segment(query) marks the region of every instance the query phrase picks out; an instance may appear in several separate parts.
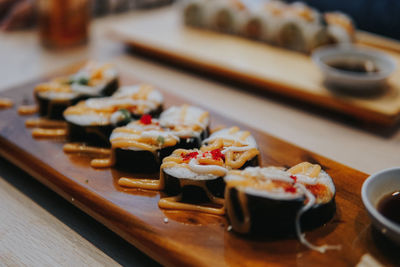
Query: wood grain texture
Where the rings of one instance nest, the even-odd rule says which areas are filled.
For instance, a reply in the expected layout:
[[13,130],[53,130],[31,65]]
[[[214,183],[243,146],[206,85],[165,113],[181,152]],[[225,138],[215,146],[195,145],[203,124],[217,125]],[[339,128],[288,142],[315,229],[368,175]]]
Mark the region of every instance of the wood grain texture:
[[[291,51],[238,37],[197,29],[186,27],[182,24],[179,9],[174,6],[161,9],[139,12],[128,21],[111,26],[110,30],[116,37],[134,48],[134,51],[162,58],[166,60],[218,75],[230,79],[258,86],[265,90],[344,113],[365,121],[381,125],[391,126],[400,120],[400,67],[389,79],[387,88],[380,94],[367,97],[356,97],[329,90],[324,86],[322,75],[309,56],[301,53]],[[392,41],[384,40],[379,41],[379,37],[371,36],[366,33],[360,33],[361,39],[360,45],[377,46],[389,46],[386,52],[393,56],[396,62],[400,65],[400,55],[394,52],[398,47]]]
[[[342,244],[342,251],[333,251],[323,254],[308,250],[295,239],[275,240],[250,240],[227,231],[228,222],[224,217],[181,211],[168,211],[160,210],[157,204],[161,193],[149,191],[132,189],[124,189],[118,186],[116,180],[123,174],[113,169],[97,170],[90,168],[89,163],[90,158],[81,156],[64,154],[62,150],[63,141],[36,140],[31,137],[30,130],[25,129],[24,122],[28,117],[19,117],[15,108],[0,111],[0,154],[29,173],[44,184],[99,221],[150,256],[165,265],[219,266],[256,266],[268,264],[273,266],[333,264],[343,266],[356,264],[364,253],[369,253],[386,264],[399,263],[399,258],[382,252],[374,243],[369,220],[361,202],[360,193],[362,182],[368,175],[355,170],[261,132],[253,130],[230,119],[211,112],[212,125],[237,125],[252,132],[260,147],[263,165],[291,166],[301,161],[307,161],[320,164],[334,179],[337,189],[337,213],[330,223],[306,234],[310,241],[317,244]],[[24,96],[31,94],[34,82],[0,94],[14,99],[18,106]],[[179,97],[164,91],[166,106],[183,103]],[[122,84],[130,84],[137,81],[128,73],[122,73]],[[164,218],[168,218],[168,223],[164,223]],[[395,250],[389,246],[388,252]]]

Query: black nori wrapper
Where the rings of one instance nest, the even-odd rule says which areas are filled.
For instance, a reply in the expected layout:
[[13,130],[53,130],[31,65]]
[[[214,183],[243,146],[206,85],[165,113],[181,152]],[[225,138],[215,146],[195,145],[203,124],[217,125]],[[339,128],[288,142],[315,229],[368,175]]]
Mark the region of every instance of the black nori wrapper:
[[67,130],[68,134],[67,137],[69,141],[74,142],[84,142],[89,145],[95,146],[106,147],[110,147],[111,145],[109,139],[112,132],[115,127],[112,125],[104,125],[98,126],[94,125],[86,126],[78,125],[67,121]]
[[[249,214],[248,228],[244,226],[244,213],[238,199],[238,191],[234,186],[225,192],[227,213],[233,229],[236,232],[251,236],[260,236],[276,238],[281,237],[294,236],[296,232],[295,228],[296,216],[299,211],[304,204],[305,196],[294,199],[275,199],[243,193],[247,199],[247,207]],[[301,216],[300,221],[302,230],[310,230],[320,226],[330,220],[334,215],[336,207],[334,196],[328,203],[320,204],[315,205]]]
[[[201,140],[198,138],[192,137],[190,138],[181,138],[179,143],[174,146],[170,147],[166,147],[156,151],[155,153],[145,150],[133,150],[117,148],[115,151],[115,167],[118,169],[130,172],[148,173],[157,172],[160,170],[160,166],[164,158],[172,154],[173,150],[181,148],[186,149],[190,149],[199,148],[201,144]],[[203,138],[203,136],[207,136],[208,130],[201,132],[201,138]]]
[[[189,196],[192,194],[189,192],[195,192],[194,187],[199,188],[195,190],[205,191],[204,189],[198,186],[192,185],[181,187],[180,180],[186,178],[179,178],[172,176],[168,174],[163,170],[162,170],[164,177],[165,184],[164,191],[169,195],[177,195],[181,193],[185,196]],[[213,196],[222,198],[224,195],[225,183],[222,177],[218,177],[211,180],[194,180],[197,182],[204,182],[206,186]],[[190,199],[196,197],[187,197]],[[200,196],[202,194],[196,194]],[[190,179],[185,179],[188,180]]]
[[137,173],[154,173],[159,171],[162,159],[171,154],[176,148],[176,145],[171,147],[166,147],[155,151],[154,153],[150,151],[144,150],[138,150],[140,151],[126,149],[116,148],[114,152],[115,160],[115,168],[123,171]]
[[302,229],[306,230],[310,230],[318,227],[326,223],[331,220],[334,215],[336,211],[336,209],[335,194],[330,201],[326,203],[316,204],[309,210],[305,213],[304,213],[300,219],[301,223]]
[[[164,175],[165,182],[165,186],[164,190],[167,194],[172,195],[177,195],[180,193],[185,191],[185,189],[181,188],[179,179],[185,179],[184,177],[180,178],[172,176],[168,174],[163,170],[162,171]],[[215,197],[224,198],[225,188],[226,184],[221,176],[217,178],[212,180],[206,180],[205,182],[208,189]],[[259,157],[257,156],[249,160],[239,169],[243,169],[249,166],[259,166]]]
[[101,91],[100,95],[95,96],[87,95],[80,95],[75,98],[67,100],[53,100],[41,97],[40,97],[38,93],[35,93],[34,96],[38,105],[39,109],[39,116],[44,117],[49,119],[60,120],[64,120],[63,113],[67,107],[77,104],[79,101],[84,100],[89,98],[98,97],[110,96],[118,89],[119,85],[118,79],[114,79]]
[[[225,192],[225,204],[230,222],[234,231],[241,234],[275,237],[290,236],[295,233],[295,222],[296,216],[303,204],[305,197],[301,196],[298,198],[289,200],[285,199],[280,200],[243,193],[247,200],[246,207],[242,207],[239,200],[239,192],[234,186]],[[244,209],[247,209],[249,217],[247,221],[245,218],[245,213]]]
[[202,131],[199,137],[180,137],[180,142],[178,143],[177,148],[186,149],[190,150],[188,149],[200,148],[202,144],[202,141],[209,136],[209,127],[206,128],[206,129]]

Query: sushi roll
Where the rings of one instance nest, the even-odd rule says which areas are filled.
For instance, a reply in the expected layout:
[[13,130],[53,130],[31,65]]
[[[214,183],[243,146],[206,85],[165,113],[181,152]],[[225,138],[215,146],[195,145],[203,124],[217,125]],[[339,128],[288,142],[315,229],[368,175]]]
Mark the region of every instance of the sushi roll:
[[169,155],[175,150],[177,145],[179,142],[179,138],[170,131],[161,128],[157,119],[152,119],[150,115],[144,115],[141,119],[130,123],[125,126],[114,129],[110,137],[110,140],[112,148],[112,161],[115,168],[125,171],[131,172],[150,173],[158,172],[163,158]]
[[232,34],[237,33],[240,27],[243,23],[247,14],[246,7],[241,0],[222,0],[220,1],[209,1],[206,6],[206,12],[205,21],[206,27],[219,32],[227,33]]
[[92,97],[110,96],[118,89],[118,78],[116,69],[110,64],[102,64],[90,62],[76,73],[70,76],[57,78],[45,83],[42,83],[36,86],[34,90],[34,96],[39,108],[39,115],[46,118],[61,120],[63,119],[63,113],[66,108],[73,105],[82,100]]
[[[191,210],[194,206],[180,203],[175,206],[174,202],[193,203],[214,203],[223,204],[223,199],[225,188],[225,184],[223,178],[230,169],[240,169],[246,166],[254,166],[258,165],[258,157],[259,153],[254,138],[246,131],[241,131],[237,126],[232,128],[220,130],[211,135],[208,139],[204,140],[204,145],[198,150],[187,150],[181,149],[175,150],[171,156],[165,158],[161,166],[160,175],[160,180],[166,193],[170,195],[178,195],[178,196],[162,199],[159,204],[161,208],[173,208]],[[208,209],[203,206],[203,212],[217,213],[221,213],[221,209]],[[200,209],[196,205],[195,210]]]
[[307,27],[303,27],[303,34],[305,43],[304,46],[304,52],[309,53],[316,48],[330,43],[330,38],[327,27],[320,24],[308,24]]
[[343,43],[350,43],[354,41],[355,37],[355,27],[353,22],[351,18],[347,15],[341,12],[328,12],[324,14],[324,20],[327,25],[328,29],[328,34],[330,39],[330,43],[336,44]]
[[332,179],[319,165],[303,162],[287,170],[275,167],[249,167],[241,171],[237,170],[230,171],[224,178],[226,184],[225,201],[228,217],[234,231],[241,234],[274,237],[290,236],[296,234],[304,245],[322,252],[329,247],[317,247],[307,242],[300,230],[310,220],[315,227],[321,225],[331,218],[335,212],[335,187]]
[[207,2],[210,0],[188,0],[183,2],[182,12],[184,24],[188,26],[197,27],[201,27],[205,26],[205,15]]
[[234,126],[234,127],[222,129],[213,133],[210,137],[204,140],[201,149],[201,151],[205,152],[210,151],[214,151],[219,149],[224,156],[225,166],[229,169],[242,169],[248,166],[258,166],[260,160],[258,147],[254,138],[250,132],[241,130],[238,126]]
[[317,29],[316,24],[319,24],[319,19],[320,17],[318,12],[302,3],[298,2],[290,5],[285,9],[280,23],[276,41],[279,46],[292,50],[303,52],[307,52],[307,37],[310,38],[306,33],[312,31],[312,29]]
[[238,33],[246,38],[257,40],[266,40],[266,36],[268,28],[268,19],[267,12],[262,8],[266,1],[255,1],[251,0],[249,1],[242,1],[246,6],[247,15],[244,18],[242,23],[238,26],[239,28]]
[[257,10],[255,15],[259,17],[263,24],[263,32],[261,37],[261,41],[264,41],[274,45],[279,45],[278,40],[278,36],[282,26],[285,21],[285,17],[287,12],[288,6],[286,3],[279,1],[268,1],[261,4]]
[[224,193],[224,186],[223,177],[228,172],[224,160],[225,158],[220,149],[203,152],[197,149],[192,150],[178,149],[163,160],[160,171],[164,185],[164,191],[171,195],[176,195],[182,192],[182,199],[190,201],[199,201],[206,202],[216,197],[223,197]]
[[203,139],[209,136],[209,129],[210,117],[208,112],[200,108],[194,106],[186,105],[181,106],[173,106],[161,113],[159,122],[161,127],[168,129],[174,132],[174,134],[180,138],[179,147],[186,149],[199,148]]
[[151,86],[146,84],[122,87],[111,97],[95,98],[88,99],[68,108],[64,112],[64,117],[67,122],[68,139],[71,141],[86,142],[89,144],[99,146],[110,146],[109,137],[112,131],[115,127],[125,125],[133,119],[136,119],[145,114],[149,114],[153,116],[158,116],[162,109],[162,104],[163,98],[162,94]]

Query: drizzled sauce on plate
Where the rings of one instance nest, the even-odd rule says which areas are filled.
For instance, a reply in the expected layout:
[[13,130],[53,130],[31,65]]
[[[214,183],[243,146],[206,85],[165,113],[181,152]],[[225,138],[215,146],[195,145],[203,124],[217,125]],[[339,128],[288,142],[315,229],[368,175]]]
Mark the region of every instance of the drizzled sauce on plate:
[[400,225],[400,190],[398,190],[393,192],[382,197],[378,204],[377,208],[380,213],[390,220]]

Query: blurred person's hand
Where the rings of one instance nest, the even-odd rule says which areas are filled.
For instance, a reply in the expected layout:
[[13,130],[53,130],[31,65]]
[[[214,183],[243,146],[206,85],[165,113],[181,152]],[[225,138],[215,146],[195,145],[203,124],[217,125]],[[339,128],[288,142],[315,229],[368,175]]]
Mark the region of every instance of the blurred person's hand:
[[32,25],[33,20],[35,11],[34,4],[35,0],[0,0],[0,30],[10,30],[27,27]]

